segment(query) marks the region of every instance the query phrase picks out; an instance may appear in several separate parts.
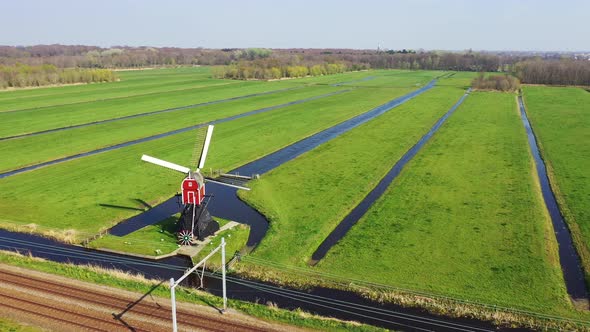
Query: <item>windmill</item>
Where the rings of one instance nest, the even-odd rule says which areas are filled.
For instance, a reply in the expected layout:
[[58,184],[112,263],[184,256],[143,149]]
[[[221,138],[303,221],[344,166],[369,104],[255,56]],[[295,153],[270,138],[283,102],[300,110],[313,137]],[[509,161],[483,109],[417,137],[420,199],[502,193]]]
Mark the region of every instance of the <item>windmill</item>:
[[196,169],[193,171],[189,168],[143,154],[141,160],[186,174],[186,176],[181,184],[182,200],[184,207],[177,224],[178,238],[180,244],[187,245],[192,244],[195,236],[201,240],[217,231],[219,227],[218,223],[213,219],[207,209],[208,200],[204,199],[211,197],[205,195],[205,182],[211,182],[236,188],[250,190],[248,188],[218,181],[203,176],[200,171],[204,166],[208,151],[214,126],[209,124],[204,141],[197,139],[197,143],[195,149],[195,156],[199,156],[196,162]]

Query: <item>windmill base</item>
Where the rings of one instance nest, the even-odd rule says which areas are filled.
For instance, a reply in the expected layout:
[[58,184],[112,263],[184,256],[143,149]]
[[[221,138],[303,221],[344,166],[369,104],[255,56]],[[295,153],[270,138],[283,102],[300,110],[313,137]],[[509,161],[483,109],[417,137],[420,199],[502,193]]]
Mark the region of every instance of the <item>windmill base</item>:
[[193,236],[202,242],[207,237],[219,230],[219,225],[212,217],[204,205],[194,205],[186,205],[178,221],[178,227],[177,231],[180,232],[183,230],[190,230],[193,224],[193,215],[194,217],[194,228],[192,231]]

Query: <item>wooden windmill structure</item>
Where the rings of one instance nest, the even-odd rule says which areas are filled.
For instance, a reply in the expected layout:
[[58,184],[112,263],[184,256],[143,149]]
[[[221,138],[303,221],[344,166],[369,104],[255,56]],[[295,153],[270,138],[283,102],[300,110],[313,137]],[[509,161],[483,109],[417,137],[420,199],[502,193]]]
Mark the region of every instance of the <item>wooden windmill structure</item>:
[[186,245],[192,244],[195,238],[202,240],[206,237],[214,233],[219,229],[219,225],[211,216],[207,209],[208,200],[204,199],[211,197],[206,195],[205,186],[205,182],[211,182],[241,189],[250,190],[248,188],[218,181],[203,176],[200,171],[203,169],[209,148],[214,126],[209,124],[204,141],[198,140],[196,145],[195,152],[199,157],[197,161],[195,170],[153,157],[144,154],[141,158],[141,160],[186,174],[181,184],[181,191],[182,203],[184,207],[177,224],[177,231],[179,243]]

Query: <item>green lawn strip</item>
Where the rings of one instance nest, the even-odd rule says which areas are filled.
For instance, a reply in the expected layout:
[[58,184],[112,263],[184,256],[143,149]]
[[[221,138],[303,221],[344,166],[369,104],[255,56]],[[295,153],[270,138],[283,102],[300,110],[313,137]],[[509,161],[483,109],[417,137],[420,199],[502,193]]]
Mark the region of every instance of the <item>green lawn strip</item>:
[[362,81],[348,83],[343,85],[344,86],[380,87],[404,87],[413,86],[417,87],[425,85],[433,79],[444,74],[444,71],[402,71],[396,70],[394,71],[380,71],[375,74],[373,79]]
[[531,86],[525,86],[523,90],[528,114],[550,178],[551,185],[573,237],[577,249],[581,256],[586,274],[590,276],[590,176],[587,169],[590,164],[590,94],[582,89],[578,88]]
[[189,90],[175,91],[116,99],[91,102],[93,103],[76,104],[13,112],[6,112],[0,113],[0,136],[3,137],[69,126],[137,114],[225,99],[287,88],[279,82],[274,83],[252,82],[240,82],[240,83],[217,86],[200,87]]
[[[170,292],[166,281],[148,280],[142,277],[119,271],[111,271],[89,266],[78,266],[71,264],[62,264],[31,257],[23,256],[8,252],[0,251],[0,262],[7,264],[88,282],[145,294],[151,291],[150,295],[166,298],[170,298]],[[376,327],[315,316],[299,310],[290,311],[270,306],[236,300],[228,299],[228,307],[265,320],[289,324],[310,329],[326,331],[384,331]],[[179,301],[209,306],[214,305],[218,307],[222,306],[222,299],[199,290],[180,287],[176,287],[176,300]],[[159,286],[152,290],[157,284]]]
[[[223,237],[226,242],[226,262],[228,262],[235,254],[240,252],[245,248],[250,232],[250,227],[244,224],[240,224],[223,231],[211,238],[211,242],[201,251],[196,256],[192,258],[193,263],[195,264],[199,262],[221,244],[221,238]],[[216,270],[221,268],[221,251],[219,251],[207,260],[206,264],[207,268]]]
[[89,243],[89,247],[94,248],[101,248],[118,251],[144,255],[155,256],[166,255],[178,249],[176,233],[176,223],[180,214],[177,214],[155,224],[147,226],[125,236],[120,237],[108,234],[100,238]]
[[[129,234],[121,237],[108,234],[88,243],[90,248],[106,249],[148,256],[159,256],[169,254],[178,249],[179,247],[176,234],[177,222],[180,214],[178,213],[157,223],[147,226]],[[240,249],[245,245],[248,235],[246,234],[245,240],[239,245],[236,243],[229,255],[232,256],[235,251]],[[230,221],[218,217],[214,217],[221,228]],[[233,235],[233,232],[227,233]],[[239,237],[236,241],[240,241]]]
[[262,212],[270,221],[270,230],[252,255],[275,262],[302,266],[306,266],[311,255],[323,240],[336,226],[363,198],[380,180],[403,154],[415,144],[430,128],[460,97],[465,92],[461,89],[445,87],[437,87],[406,103],[285,164],[266,174],[258,181],[252,182],[252,191],[241,193],[241,197]]
[[[272,94],[253,97],[246,101],[238,100],[174,112],[170,112],[100,124],[40,135],[9,140],[0,141],[0,155],[11,156],[0,160],[0,171],[5,171],[84,152],[174,130],[263,108],[321,95],[344,89],[328,86],[313,86]],[[305,104],[309,107],[314,107],[314,102],[310,101]],[[328,100],[336,100],[334,96]],[[280,111],[285,109],[276,109]]]
[[125,98],[142,95],[153,94],[164,92],[187,90],[214,85],[225,85],[235,83],[222,80],[214,80],[207,78],[196,78],[189,80],[185,79],[177,81],[163,82],[157,79],[148,84],[141,84],[121,86],[117,86],[110,89],[93,90],[64,94],[58,93],[50,95],[45,95],[29,97],[22,97],[11,99],[6,99],[0,100],[0,112],[66,105],[69,104],[75,104],[83,107],[86,103],[108,99]]
[[9,332],[37,332],[44,331],[40,328],[28,325],[24,325],[13,320],[12,319],[4,318],[2,317],[6,314],[0,312],[0,331]]
[[566,314],[572,310],[563,281],[557,253],[557,245],[549,218],[545,210],[527,144],[526,135],[517,111],[514,95],[497,93],[473,93],[425,147],[407,166],[386,192],[338,245],[333,248],[318,266],[320,270],[333,272],[343,276],[356,277],[363,271],[363,280],[452,296],[468,300],[554,314]]
[[478,73],[474,72],[453,72],[453,74],[447,77],[444,77],[438,80],[437,85],[442,86],[452,86],[461,87],[465,89],[471,86],[472,80],[477,77]]
[[[78,159],[5,178],[0,181],[0,226],[7,228],[33,231],[64,240],[81,240],[132,216],[139,212],[127,209],[116,209],[105,207],[99,204],[137,207],[136,199],[141,199],[153,205],[166,199],[178,191],[183,175],[140,161],[141,154],[147,154],[183,165],[189,165],[195,140],[195,131],[185,133]],[[412,90],[410,89],[366,89],[365,93],[354,95],[355,91],[337,96],[335,100],[319,99],[314,109],[304,104],[289,109],[260,114],[217,125],[205,168],[228,170],[253,160],[373,108]],[[50,208],[40,210],[31,208],[41,202]]]
[[[116,73],[120,80],[113,82],[83,84],[67,85],[26,89],[8,90],[0,91],[0,105],[10,102],[19,100],[24,103],[34,103],[25,107],[18,107],[18,109],[33,107],[37,107],[48,106],[57,101],[61,104],[65,103],[58,98],[53,98],[58,96],[71,102],[84,101],[84,96],[96,94],[97,96],[106,95],[120,91],[155,87],[182,82],[187,82],[201,80],[211,80],[210,74],[206,72],[183,73],[178,71],[174,73],[151,75],[142,74],[142,76],[134,77],[128,77],[120,73]],[[78,101],[75,96],[80,96]]]

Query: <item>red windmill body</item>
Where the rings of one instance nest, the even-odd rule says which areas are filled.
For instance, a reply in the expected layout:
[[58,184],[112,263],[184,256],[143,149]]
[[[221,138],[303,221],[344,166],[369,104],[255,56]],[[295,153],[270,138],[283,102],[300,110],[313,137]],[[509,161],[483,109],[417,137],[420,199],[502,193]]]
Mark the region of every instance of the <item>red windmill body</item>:
[[181,185],[182,199],[183,204],[191,204],[200,205],[203,200],[205,196],[205,188],[204,184],[200,185],[196,179],[187,177],[183,180]]

